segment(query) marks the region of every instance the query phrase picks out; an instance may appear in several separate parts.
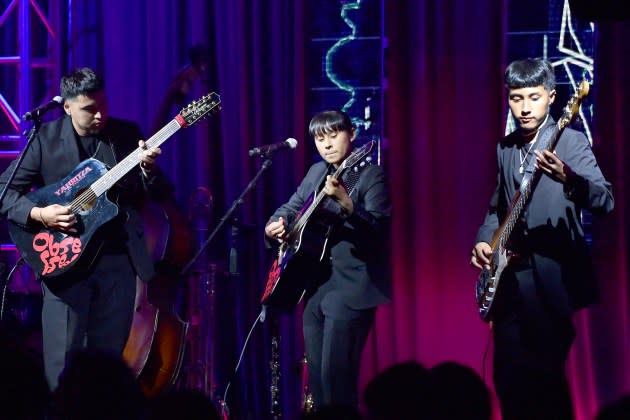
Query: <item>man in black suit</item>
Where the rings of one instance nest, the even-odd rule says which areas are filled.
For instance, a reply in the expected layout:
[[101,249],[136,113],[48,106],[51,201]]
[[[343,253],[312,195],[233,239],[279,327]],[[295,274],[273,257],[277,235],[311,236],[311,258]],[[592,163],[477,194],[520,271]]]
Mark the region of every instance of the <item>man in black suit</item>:
[[359,171],[349,170],[339,179],[330,176],[352,152],[355,130],[348,115],[339,111],[325,111],[313,117],[309,126],[309,131],[323,160],[311,166],[306,176],[288,202],[279,208],[270,219],[265,229],[266,237],[282,242],[300,210],[307,202],[310,195],[323,189],[326,196],[319,209],[309,220],[313,223],[326,219],[331,227],[327,245],[328,253],[316,269],[305,266],[302,275],[307,278],[316,271],[319,275],[306,291],[308,299],[302,317],[310,387],[316,408],[334,404],[357,406],[357,383],[362,351],[374,319],[376,307],[389,300],[390,289],[388,257],[390,249],[387,245],[391,207],[388,189],[383,169],[376,165],[358,166]]
[[559,139],[554,152],[539,150],[537,140],[554,122],[548,111],[555,98],[555,79],[551,65],[545,60],[526,59],[513,62],[506,68],[505,77],[509,107],[518,124],[518,129],[504,138],[497,146],[498,170],[496,188],[483,224],[480,229],[472,253],[471,264],[479,269],[490,263],[492,237],[508,213],[511,201],[529,168],[539,168],[542,175],[530,198],[522,218],[514,228],[508,248],[513,255],[501,278],[491,314],[494,339],[494,382],[504,419],[525,418],[569,419],[574,417],[565,371],[565,362],[575,334],[572,323],[572,315],[575,311],[597,301],[597,285],[581,221],[581,209],[587,209],[595,213],[606,213],[612,210],[614,203],[611,187],[602,174],[586,137],[580,132],[566,128]]
[[[66,273],[42,281],[43,297],[42,317],[44,365],[49,387],[54,390],[70,352],[83,349],[110,352],[121,356],[129,334],[133,317],[136,285],[136,275],[146,282],[153,274],[153,265],[144,238],[143,226],[138,212],[147,191],[168,193],[172,188],[155,165],[155,160],[161,152],[159,148],[147,149],[138,126],[131,122],[109,117],[103,79],[89,68],[80,68],[62,78],[60,87],[66,115],[60,119],[44,124],[29,148],[2,204],[1,211],[13,222],[24,225],[73,232],[77,219],[70,206],[55,204],[43,207],[36,206],[26,195],[33,186],[40,187],[58,182],[71,172],[80,162],[88,158],[96,158],[111,168],[140,146],[140,167],[133,169],[107,193],[109,198],[119,206],[118,215],[100,227],[90,241],[82,258]],[[0,186],[4,186],[12,169],[16,164],[15,160],[0,177]]]

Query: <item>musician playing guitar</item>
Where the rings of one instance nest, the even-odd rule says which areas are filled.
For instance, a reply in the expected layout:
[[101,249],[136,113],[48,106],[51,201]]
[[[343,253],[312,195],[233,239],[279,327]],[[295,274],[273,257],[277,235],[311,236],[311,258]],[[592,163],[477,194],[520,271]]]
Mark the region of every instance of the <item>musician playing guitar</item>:
[[[84,349],[121,354],[128,337],[134,310],[136,275],[146,281],[153,275],[153,266],[145,242],[142,222],[137,211],[146,193],[151,191],[157,194],[173,189],[154,164],[160,152],[159,148],[146,149],[138,126],[131,122],[109,117],[103,79],[89,68],[80,68],[62,78],[60,88],[64,103],[65,115],[61,118],[44,124],[29,148],[3,203],[1,210],[11,222],[36,229],[43,228],[71,233],[77,230],[78,218],[69,206],[57,204],[49,205],[33,203],[27,196],[32,187],[41,187],[53,184],[64,178],[83,160],[93,158],[111,167],[138,149],[140,163],[115,185],[108,193],[109,198],[118,205],[118,214],[100,227],[90,241],[81,259],[68,271],[56,277],[46,278],[42,281],[43,297],[42,323],[43,333],[43,350],[45,373],[51,390],[55,389],[69,351]],[[0,177],[0,186],[6,183],[15,160]],[[60,188],[72,188],[73,178]]]
[[323,259],[318,251],[309,264],[305,264],[297,277],[309,277],[312,282],[307,287],[303,323],[309,382],[315,409],[334,404],[356,407],[358,371],[362,352],[369,330],[373,324],[376,307],[388,301],[390,293],[387,240],[389,236],[390,198],[384,172],[381,167],[365,162],[348,169],[337,179],[332,175],[354,150],[355,130],[348,115],[339,111],[326,111],[313,116],[308,129],[323,160],[311,166],[307,174],[290,200],[275,212],[266,226],[265,233],[269,240],[282,242],[311,194],[324,191],[325,197],[309,223],[325,222],[330,228],[321,230],[327,237]]
[[502,274],[490,317],[494,342],[494,383],[504,419],[533,418],[570,419],[574,417],[568,384],[565,374],[565,362],[575,334],[572,322],[573,312],[592,303],[597,299],[597,286],[581,221],[581,209],[587,209],[594,213],[606,213],[612,210],[614,203],[611,187],[602,174],[585,134],[568,128],[560,133],[555,150],[539,150],[537,146],[556,124],[548,112],[556,96],[553,68],[547,60],[528,59],[511,62],[504,73],[510,111],[518,124],[518,129],[501,140],[497,146],[498,171],[496,187],[472,252],[471,264],[478,268],[489,267],[493,254],[493,236],[499,231],[525,176],[537,171],[540,177],[508,241],[508,262]]

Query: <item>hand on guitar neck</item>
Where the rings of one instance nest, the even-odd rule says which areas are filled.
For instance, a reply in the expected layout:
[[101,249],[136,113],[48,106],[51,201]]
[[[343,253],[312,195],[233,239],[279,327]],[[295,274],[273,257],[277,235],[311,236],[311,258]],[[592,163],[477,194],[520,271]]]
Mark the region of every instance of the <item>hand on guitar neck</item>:
[[534,153],[536,157],[536,168],[540,168],[545,173],[553,179],[562,183],[566,184],[568,180],[574,173],[569,166],[560,159],[554,151],[544,150],[541,152],[536,150]]
[[143,175],[148,179],[152,173],[156,163],[156,159],[161,153],[161,149],[158,147],[154,147],[149,149],[146,143],[142,139],[138,143],[139,148],[143,151],[139,155],[140,165]]
[[340,180],[328,175],[325,184],[323,188],[324,193],[334,200],[338,202],[341,207],[345,210],[348,215],[352,213],[354,209],[353,201],[351,200],[345,187]]
[[[328,175],[324,186],[322,190],[328,196],[332,199],[338,202],[348,215],[352,213],[354,209],[353,203],[349,196],[345,186],[337,179],[329,175]],[[265,233],[268,238],[276,240],[281,243],[286,239],[287,229],[284,218],[280,217],[278,221],[269,223],[265,228]]]

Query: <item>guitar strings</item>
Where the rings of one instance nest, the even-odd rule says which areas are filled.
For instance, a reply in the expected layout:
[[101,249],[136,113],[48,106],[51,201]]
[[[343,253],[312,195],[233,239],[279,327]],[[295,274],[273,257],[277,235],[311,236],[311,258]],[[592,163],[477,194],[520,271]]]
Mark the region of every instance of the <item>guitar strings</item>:
[[[110,178],[119,179],[132,168],[140,162],[137,154],[141,153],[143,149],[138,147],[130,154],[111,170],[106,173],[97,180],[93,185],[103,183]],[[181,127],[176,120],[173,120],[165,126],[146,142],[147,146],[151,148],[158,146],[171,136]],[[71,207],[73,211],[82,209],[87,204],[93,201],[97,196],[96,192],[90,187],[74,199],[71,203]]]
[[[98,179],[92,186],[96,186],[105,183],[111,178],[117,181],[136,165],[138,164],[140,160],[137,155],[142,152],[142,148],[138,147],[117,165]],[[179,130],[182,126],[177,119],[173,119],[149,139],[145,143],[147,148],[157,147]],[[72,211],[76,211],[82,208],[87,204],[93,201],[99,195],[91,186],[71,202]],[[210,103],[210,107],[204,112],[199,112],[202,116],[216,108],[220,103],[214,100]],[[214,93],[202,97],[197,105],[202,105],[212,96],[219,96]]]
[[[301,217],[296,221],[295,225],[289,234],[289,236],[294,233],[299,231],[308,220],[319,204],[323,199],[325,195],[323,188],[317,195],[313,201],[313,202]],[[359,157],[365,153],[366,149],[371,150],[373,144],[368,143],[355,151],[342,163],[351,162],[348,166],[343,164],[339,166],[332,176],[333,178],[337,179],[345,169],[354,165],[357,163],[352,161],[353,156]]]

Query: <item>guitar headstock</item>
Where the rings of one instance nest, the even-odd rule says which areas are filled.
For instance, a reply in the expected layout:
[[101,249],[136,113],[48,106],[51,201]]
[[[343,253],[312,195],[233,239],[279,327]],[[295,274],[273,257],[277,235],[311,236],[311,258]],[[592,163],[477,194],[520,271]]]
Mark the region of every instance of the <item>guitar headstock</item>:
[[355,165],[368,155],[372,150],[376,142],[373,139],[359,148],[352,152],[350,156],[343,161],[339,169],[343,170],[343,169],[351,167]]
[[566,127],[571,121],[575,115],[579,112],[580,105],[583,99],[587,96],[589,92],[590,86],[589,82],[584,78],[580,83],[577,90],[574,95],[570,98],[559,121],[559,127],[562,128]]
[[189,126],[193,124],[210,113],[215,113],[219,111],[221,102],[220,97],[216,92],[212,92],[191,103],[182,109],[179,115],[184,121],[183,127]]

